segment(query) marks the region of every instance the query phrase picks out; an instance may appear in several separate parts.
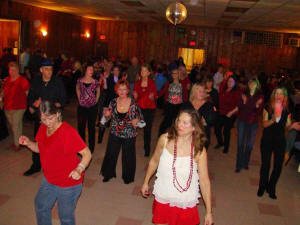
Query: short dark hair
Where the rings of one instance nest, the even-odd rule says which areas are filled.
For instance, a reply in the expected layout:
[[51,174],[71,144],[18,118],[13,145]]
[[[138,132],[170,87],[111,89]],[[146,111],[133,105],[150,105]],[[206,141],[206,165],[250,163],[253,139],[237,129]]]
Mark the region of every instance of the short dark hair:
[[58,113],[61,114],[61,108],[57,107],[53,102],[49,101],[42,101],[39,107],[40,113],[42,113],[48,115],[53,115]]

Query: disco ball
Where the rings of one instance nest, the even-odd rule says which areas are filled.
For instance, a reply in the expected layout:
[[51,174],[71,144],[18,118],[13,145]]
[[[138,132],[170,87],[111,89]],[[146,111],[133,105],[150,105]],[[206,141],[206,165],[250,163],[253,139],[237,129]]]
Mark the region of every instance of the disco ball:
[[183,4],[176,2],[169,5],[166,11],[166,17],[169,21],[170,22],[175,25],[179,24],[186,19],[187,15],[187,11],[185,6]]

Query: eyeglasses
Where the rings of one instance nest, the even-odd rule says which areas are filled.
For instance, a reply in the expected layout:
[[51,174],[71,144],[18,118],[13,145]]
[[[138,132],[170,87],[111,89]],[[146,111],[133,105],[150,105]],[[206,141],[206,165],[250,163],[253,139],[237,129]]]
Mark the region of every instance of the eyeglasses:
[[56,118],[57,120],[57,115],[45,115],[41,114],[41,123],[46,124],[44,123],[51,122],[53,122]]

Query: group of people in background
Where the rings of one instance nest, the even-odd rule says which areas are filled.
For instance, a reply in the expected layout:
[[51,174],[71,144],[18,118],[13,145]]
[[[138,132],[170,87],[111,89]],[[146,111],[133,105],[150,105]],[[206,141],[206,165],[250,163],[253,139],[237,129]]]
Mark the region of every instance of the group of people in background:
[[[138,127],[142,127],[144,134],[144,157],[152,155],[141,192],[145,198],[149,193],[148,181],[157,169],[158,173],[154,191],[155,199],[153,207],[153,222],[159,224],[175,222],[179,217],[168,218],[165,214],[184,213],[180,211],[174,212],[172,205],[180,209],[187,209],[190,216],[188,224],[198,224],[199,219],[195,214],[197,200],[199,196],[198,178],[207,209],[206,224],[212,224],[210,183],[207,171],[206,151],[210,149],[212,129],[216,136],[217,144],[214,149],[221,148],[226,155],[230,150],[231,131],[237,120],[237,152],[235,169],[236,173],[249,169],[249,163],[258,128],[262,117],[263,133],[260,146],[261,158],[260,180],[257,194],[260,198],[266,190],[270,198],[276,199],[276,186],[281,172],[286,150],[290,151],[300,140],[299,109],[288,104],[290,98],[295,105],[299,104],[299,82],[294,84],[295,93],[288,93],[287,87],[291,87],[290,80],[282,71],[276,76],[268,77],[263,74],[249,73],[243,74],[238,70],[229,70],[220,65],[215,74],[204,68],[195,67],[188,74],[182,58],[166,64],[153,61],[149,64],[139,63],[138,57],[133,57],[130,64],[117,57],[113,60],[101,59],[82,63],[63,54],[54,60],[45,59],[40,49],[31,56],[28,48],[21,54],[20,65],[12,57],[6,66],[7,57],[1,60],[1,74],[4,79],[2,84],[1,105],[4,110],[1,121],[7,120],[13,134],[12,148],[18,151],[23,144],[32,150],[32,165],[23,175],[29,176],[43,169],[45,176],[36,200],[36,208],[39,224],[43,224],[49,218],[49,212],[40,212],[45,201],[50,205],[56,195],[65,190],[56,187],[74,187],[73,201],[77,201],[80,192],[83,173],[90,161],[91,155],[95,150],[95,142],[102,143],[106,128],[110,127],[105,154],[100,173],[103,177],[103,182],[107,182],[116,176],[116,166],[119,153],[122,148],[122,178],[125,184],[134,182],[136,166],[136,138],[138,134]],[[70,163],[61,166],[63,171],[73,171],[66,177],[72,177],[74,181],[66,182],[65,177],[55,181],[55,164],[69,159],[64,155],[55,160],[48,151],[58,145],[63,145],[66,152],[70,152]],[[73,129],[60,119],[64,107],[73,99],[77,97],[77,125],[79,136],[75,134]],[[151,137],[155,136],[152,131],[156,108],[163,108],[163,118],[159,128],[159,139],[155,150],[152,154]],[[22,135],[22,123],[25,110],[34,122],[35,143]],[[176,159],[186,166],[176,177]],[[74,203],[69,211],[61,214],[74,218]],[[190,177],[185,188],[179,184],[188,173]],[[273,171],[269,174],[272,153],[274,154]],[[74,158],[78,152],[83,156],[80,162]],[[88,130],[88,145],[83,144],[86,140],[86,126]],[[285,127],[292,134],[285,138]],[[51,194],[44,190],[53,185]],[[173,171],[173,176],[167,173],[168,168]],[[96,138],[96,127],[99,127],[98,138]],[[53,198],[47,200],[47,194]],[[44,161],[49,160],[49,164]]]

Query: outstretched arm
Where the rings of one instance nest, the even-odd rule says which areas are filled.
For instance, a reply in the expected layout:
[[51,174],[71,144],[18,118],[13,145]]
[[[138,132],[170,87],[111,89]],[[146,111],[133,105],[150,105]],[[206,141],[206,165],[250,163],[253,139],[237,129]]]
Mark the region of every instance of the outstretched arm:
[[27,147],[32,151],[38,153],[39,153],[39,149],[38,144],[37,142],[29,141],[31,140],[27,137],[22,135],[22,136],[19,137],[19,144],[23,145]]

